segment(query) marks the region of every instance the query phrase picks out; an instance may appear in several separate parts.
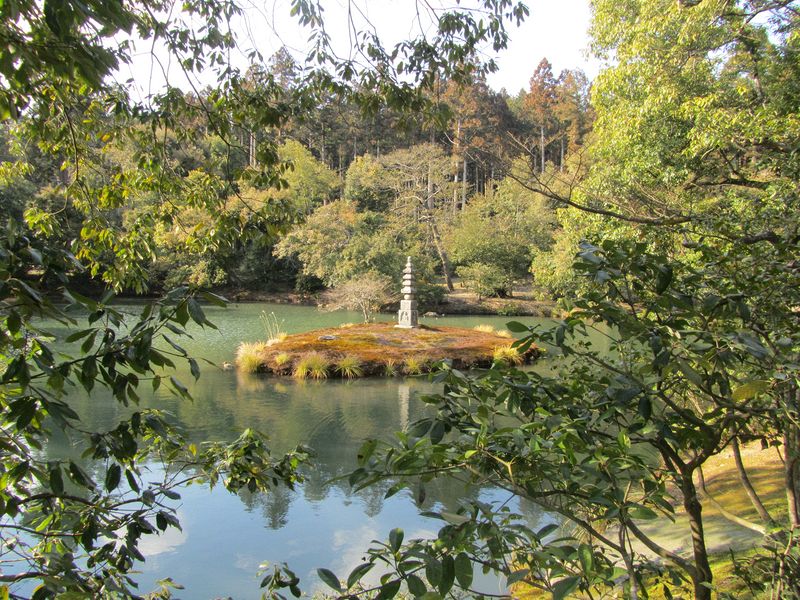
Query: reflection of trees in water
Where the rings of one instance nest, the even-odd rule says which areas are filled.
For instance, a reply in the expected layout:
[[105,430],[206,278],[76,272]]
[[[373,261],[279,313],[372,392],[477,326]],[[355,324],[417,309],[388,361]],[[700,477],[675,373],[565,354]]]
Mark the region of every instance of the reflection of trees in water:
[[[110,429],[131,412],[151,405],[176,415],[174,421],[186,434],[189,441],[199,444],[212,440],[231,440],[247,427],[269,434],[273,453],[277,455],[299,443],[309,444],[315,450],[314,467],[305,470],[306,482],[295,492],[280,487],[267,494],[238,493],[247,510],[263,515],[266,528],[279,529],[287,525],[291,504],[298,492],[307,502],[318,503],[325,501],[333,492],[362,505],[366,517],[375,517],[384,509],[386,491],[396,482],[388,480],[357,492],[350,490],[346,475],[355,468],[358,449],[366,438],[388,439],[423,413],[417,395],[431,392],[432,386],[425,381],[392,379],[369,379],[350,382],[310,382],[262,377],[245,377],[229,371],[204,374],[192,391],[195,399],[190,402],[163,395],[143,400],[141,406],[128,410],[122,409],[102,390],[96,390],[91,397],[81,394],[71,400],[80,412],[89,415],[99,429]],[[422,510],[456,511],[464,501],[476,501],[481,493],[480,489],[451,478],[441,478],[425,484],[425,500],[417,506]],[[94,463],[80,459],[82,448],[66,439],[54,439],[47,453],[55,456],[72,458],[95,476]],[[416,502],[419,495],[418,485],[413,483],[410,490],[400,493]],[[540,511],[535,507],[525,507],[524,513],[534,520]]]
[[288,515],[291,504],[295,496],[295,492],[281,486],[273,489],[268,493],[252,493],[245,489],[241,490],[238,495],[248,512],[260,512],[264,518],[266,527],[273,530],[278,530],[289,524]]

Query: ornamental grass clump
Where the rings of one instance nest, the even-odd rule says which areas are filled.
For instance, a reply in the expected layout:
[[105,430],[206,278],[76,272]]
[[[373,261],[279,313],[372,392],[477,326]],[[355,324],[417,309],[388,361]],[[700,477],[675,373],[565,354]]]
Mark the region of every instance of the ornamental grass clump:
[[328,370],[330,366],[330,362],[323,354],[316,352],[311,352],[300,357],[294,368],[293,376],[297,378],[310,378],[319,380],[328,378]]
[[285,353],[280,353],[274,356],[273,359],[274,364],[278,367],[282,367],[286,365],[290,362],[292,358],[290,354],[283,352]]
[[256,373],[263,367],[264,361],[264,354],[265,344],[261,342],[255,343],[241,343],[237,349],[236,354],[235,362],[239,370],[246,373]]
[[398,365],[396,360],[389,358],[384,360],[384,374],[389,377],[395,377],[398,373]]
[[410,356],[405,359],[404,364],[404,370],[405,374],[410,375],[418,375],[422,373],[425,367],[425,360],[418,357]]
[[495,349],[493,353],[493,358],[494,362],[509,365],[520,365],[524,363],[524,356],[519,352],[517,348],[510,346],[502,346]]
[[346,356],[338,360],[335,367],[336,372],[340,374],[341,376],[349,379],[362,376],[364,372],[363,370],[361,361],[357,356],[347,355]]
[[493,326],[488,324],[480,324],[472,328],[476,331],[484,333],[488,333],[490,334],[495,333],[495,330]]

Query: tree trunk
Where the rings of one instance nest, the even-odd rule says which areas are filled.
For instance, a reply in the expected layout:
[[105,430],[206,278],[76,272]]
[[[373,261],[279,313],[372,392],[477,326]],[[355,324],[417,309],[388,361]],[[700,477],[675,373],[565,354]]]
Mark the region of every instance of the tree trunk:
[[465,153],[463,164],[462,182],[461,205],[461,209],[464,210],[466,206],[467,186],[467,168],[468,168],[466,155]]
[[690,522],[694,563],[698,574],[693,578],[694,600],[711,600],[711,592],[710,585],[712,581],[712,574],[708,558],[708,554],[705,542],[702,518],[702,506],[697,497],[697,492],[693,480],[693,471],[688,468],[681,470],[681,489],[683,496],[683,505]]
[[427,192],[426,205],[428,210],[431,211],[434,209],[434,198],[433,175],[433,165],[429,163],[427,175]]
[[458,202],[457,197],[458,170],[456,166],[456,173],[455,171],[453,182],[454,182],[453,191],[453,196],[452,209],[454,216],[457,211],[457,206]]
[[433,241],[441,262],[443,274],[447,288],[450,292],[454,291],[450,270],[449,260],[442,244],[437,225],[433,217],[429,215],[429,222],[432,234]]
[[732,446],[735,462],[739,475],[740,480],[750,500],[763,522],[767,525],[773,525],[774,521],[755,490],[749,478],[746,470],[743,464],[738,439],[734,438],[732,442]]
[[248,154],[249,162],[249,167],[256,168],[256,143],[255,134],[251,131],[249,134]]
[[785,457],[784,466],[787,501],[790,523],[793,529],[800,527],[800,506],[798,506],[798,489],[800,486],[800,432],[796,426],[789,425],[783,435],[784,453]]
[[540,172],[544,174],[545,168],[545,138],[544,125],[543,122],[540,126]]

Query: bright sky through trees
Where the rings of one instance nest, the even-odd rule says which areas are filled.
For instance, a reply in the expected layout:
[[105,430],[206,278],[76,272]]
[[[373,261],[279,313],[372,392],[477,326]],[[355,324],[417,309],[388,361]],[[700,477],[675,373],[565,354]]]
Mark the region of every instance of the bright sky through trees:
[[[588,0],[566,0],[556,3],[545,0],[530,0],[528,4],[531,12],[529,18],[518,28],[510,25],[510,43],[507,49],[497,54],[488,46],[484,58],[496,58],[500,70],[488,77],[490,87],[499,90],[504,87],[511,95],[528,86],[529,79],[539,61],[546,56],[557,73],[564,69],[582,68],[592,80],[599,70],[599,63],[587,55],[588,39],[587,32],[591,14]],[[338,54],[343,57],[351,55],[354,36],[372,28],[387,45],[431,31],[429,14],[411,0],[324,0],[323,4],[326,29]],[[242,4],[243,14],[230,23],[239,45],[238,52],[231,55],[232,64],[244,71],[252,61],[247,55],[254,49],[259,51],[265,61],[284,45],[302,63],[309,50],[308,30],[304,30],[290,14],[290,0],[251,0]],[[187,89],[191,88],[179,64],[164,51],[152,47],[150,42],[137,41],[134,62],[121,70],[122,78],[135,80],[139,93],[145,96],[159,91],[165,80]],[[214,86],[215,75],[209,70],[199,81],[194,81],[194,87]],[[450,2],[428,3],[436,8],[450,8]]]

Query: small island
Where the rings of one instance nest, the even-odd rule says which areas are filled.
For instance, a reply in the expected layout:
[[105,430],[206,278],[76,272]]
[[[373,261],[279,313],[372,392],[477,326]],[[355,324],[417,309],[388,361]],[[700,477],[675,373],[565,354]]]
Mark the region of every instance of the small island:
[[540,355],[540,350],[533,346],[522,353],[512,346],[513,341],[507,332],[496,332],[488,328],[427,327],[400,328],[391,323],[368,323],[316,330],[304,333],[285,336],[266,342],[241,345],[236,358],[237,369],[246,372],[260,372],[300,378],[324,379],[330,377],[351,378],[369,376],[417,375],[426,372],[438,361],[450,360],[454,368],[464,369],[488,367],[495,361],[519,365],[530,362]]
[[518,365],[530,362],[542,353],[534,345],[521,352],[512,345],[511,335],[508,331],[497,332],[493,328],[480,326],[475,329],[425,326],[418,323],[414,270],[409,256],[403,273],[400,306],[397,323],[378,323],[350,324],[291,335],[282,334],[265,342],[240,344],[235,363],[240,371],[251,373],[261,372],[300,378],[324,379],[330,377],[351,378],[369,376],[417,375],[429,371],[438,361],[449,360],[454,368],[463,369],[490,367],[495,362]]

